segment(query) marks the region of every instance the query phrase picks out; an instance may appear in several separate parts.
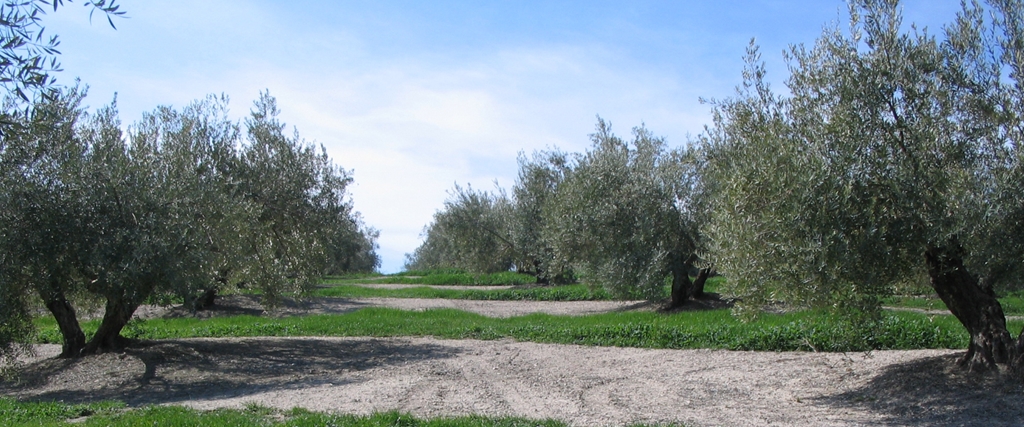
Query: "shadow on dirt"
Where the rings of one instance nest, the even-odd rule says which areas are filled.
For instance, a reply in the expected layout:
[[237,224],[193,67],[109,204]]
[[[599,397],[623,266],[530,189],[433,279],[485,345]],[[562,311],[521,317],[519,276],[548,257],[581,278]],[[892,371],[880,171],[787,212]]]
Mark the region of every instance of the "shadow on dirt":
[[192,399],[234,398],[268,391],[297,389],[359,382],[359,371],[383,366],[396,365],[424,360],[456,357],[457,349],[434,344],[417,344],[398,340],[289,338],[259,338],[233,340],[215,339],[168,340],[141,342],[130,347],[121,353],[97,355],[75,360],[50,359],[23,366],[18,385],[0,384],[0,393],[31,401],[60,401],[75,403],[105,400],[117,400],[132,405],[185,402]]
[[680,306],[672,308],[667,307],[668,302],[664,303],[665,307],[660,308],[659,311],[667,313],[694,311],[706,311],[731,308],[735,305],[736,299],[723,297],[717,293],[712,293],[708,292],[699,298],[686,301]]
[[875,412],[888,419],[883,425],[922,426],[1019,425],[1024,419],[1024,405],[1020,404],[1024,391],[1020,381],[1007,374],[994,374],[984,375],[960,370],[955,364],[958,354],[921,359],[908,363],[890,366],[861,388],[836,395],[818,399],[818,403],[835,408],[853,408]]

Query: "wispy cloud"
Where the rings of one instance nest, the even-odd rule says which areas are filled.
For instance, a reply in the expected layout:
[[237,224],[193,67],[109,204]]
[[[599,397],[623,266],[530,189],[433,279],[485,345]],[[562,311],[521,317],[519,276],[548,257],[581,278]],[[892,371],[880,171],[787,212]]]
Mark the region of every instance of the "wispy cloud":
[[[514,182],[517,152],[557,147],[570,151],[584,151],[597,114],[612,121],[620,134],[641,123],[673,144],[682,144],[709,120],[709,106],[698,104],[697,97],[728,97],[739,79],[742,51],[750,37],[759,37],[773,74],[784,75],[778,52],[792,42],[810,42],[826,22],[836,19],[844,2],[808,0],[722,3],[641,2],[628,7],[612,2],[557,3],[514,2],[494,4],[306,1],[274,2],[189,0],[184,2],[142,2],[125,5],[132,19],[119,21],[117,32],[98,22],[89,23],[80,8],[68,8],[46,19],[52,30],[63,36],[64,82],[77,75],[92,87],[91,105],[105,104],[118,92],[123,121],[131,122],[158,105],[182,105],[213,92],[231,95],[235,117],[242,118],[259,91],[267,89],[278,98],[283,120],[299,129],[303,137],[323,143],[336,162],[356,174],[351,196],[368,224],[380,229],[385,271],[395,271],[419,242],[419,233],[456,182],[490,190],[493,180],[508,188]],[[937,14],[935,6],[916,0],[907,5],[919,14]]]

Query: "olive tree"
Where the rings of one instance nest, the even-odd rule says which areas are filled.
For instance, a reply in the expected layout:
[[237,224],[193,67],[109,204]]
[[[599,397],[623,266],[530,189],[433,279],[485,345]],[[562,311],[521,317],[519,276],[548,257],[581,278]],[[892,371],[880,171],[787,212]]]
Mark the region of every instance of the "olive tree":
[[655,137],[644,127],[634,128],[634,139],[628,142],[614,135],[608,123],[599,119],[596,133],[592,134],[593,148],[576,158],[556,192],[552,206],[547,212],[545,233],[552,242],[556,256],[562,262],[573,266],[594,282],[621,296],[662,299],[666,276],[672,275],[671,306],[675,307],[703,295],[703,284],[709,271],[704,269],[696,284],[688,276],[697,261],[701,243],[695,211],[691,205],[694,186],[689,178],[686,153],[668,150],[663,139]]
[[234,273],[239,280],[259,288],[270,303],[284,290],[303,291],[311,289],[325,272],[332,269],[331,260],[346,262],[346,254],[338,252],[349,248],[357,250],[349,261],[363,269],[373,269],[380,263],[374,251],[376,231],[363,229],[359,218],[346,194],[347,187],[352,181],[351,173],[334,165],[323,147],[304,142],[297,133],[290,137],[284,134],[285,125],[276,118],[279,113],[274,98],[264,92],[256,102],[246,123],[248,139],[241,149],[238,194],[249,210],[250,222],[243,230],[241,241],[242,257]]
[[85,149],[75,132],[81,113],[79,106],[83,94],[76,88],[36,102],[30,112],[0,137],[0,199],[0,279],[4,295],[4,329],[9,334],[30,329],[29,317],[24,315],[33,296],[38,296],[54,316],[65,338],[64,354],[79,350],[85,345],[85,337],[78,325],[76,315],[68,298],[80,292],[83,247],[88,240],[83,220],[84,206],[80,201],[88,186],[81,180]]
[[[55,81],[51,73],[61,70],[57,60],[59,41],[58,36],[54,34],[46,35],[42,20],[50,7],[55,13],[64,0],[5,0],[0,3],[0,70],[0,85],[11,95],[27,103],[31,94],[36,91],[51,88]],[[84,5],[90,8],[90,18],[96,10],[106,15],[109,24],[114,28],[113,17],[125,15],[115,0],[85,0]],[[1,124],[14,124],[9,121],[5,121]]]
[[961,363],[987,368],[998,363],[1019,364],[1022,342],[1012,340],[994,290],[1020,284],[1022,234],[1007,234],[1020,224],[1024,195],[1020,184],[1024,55],[1022,4],[1013,0],[990,1],[988,9],[970,2],[939,37],[918,29],[903,30],[898,0],[862,0],[850,3],[850,31],[827,28],[813,47],[795,46],[786,54],[790,63],[789,96],[778,95],[766,84],[756,48],[750,48],[743,84],[735,98],[715,103],[715,122],[704,135],[709,163],[708,181],[715,196],[710,231],[720,269],[749,307],[777,301],[877,314],[879,297],[891,291],[892,285],[926,276],[931,286],[970,333],[971,344]]
[[573,281],[573,273],[569,267],[556,262],[553,246],[544,233],[546,222],[545,212],[553,204],[558,186],[562,183],[569,167],[568,156],[564,153],[555,150],[538,152],[529,157],[521,152],[518,158],[518,177],[512,189],[512,206],[509,221],[511,239],[513,243],[513,262],[518,272],[536,276],[539,283],[547,284]]
[[[212,97],[194,103],[179,112],[162,106],[123,133],[114,105],[88,115],[79,107],[83,94],[73,89],[59,96],[42,98],[33,108],[30,121],[3,135],[3,186],[0,196],[6,202],[0,210],[0,279],[10,303],[0,314],[22,321],[26,298],[34,292],[53,314],[64,337],[64,357],[71,357],[118,348],[127,343],[120,333],[141,303],[177,294],[191,303],[226,286],[246,286],[260,289],[269,304],[284,292],[306,290],[339,259],[362,268],[375,268],[374,231],[363,226],[344,190],[352,180],[348,173],[334,165],[322,149],[295,137],[284,138],[273,98],[263,93],[247,124],[249,138],[243,139],[238,124],[227,119],[227,99]],[[104,301],[104,314],[97,331],[88,341],[80,328],[73,302],[81,294]],[[3,333],[15,336],[21,324],[13,324]]]
[[407,256],[406,269],[415,270],[438,268],[457,268],[480,273],[490,273],[510,270],[513,265],[514,244],[509,225],[511,203],[503,191],[491,192],[475,190],[471,187],[464,188],[456,185],[442,209],[434,214],[433,221],[424,230],[425,241],[411,255]]

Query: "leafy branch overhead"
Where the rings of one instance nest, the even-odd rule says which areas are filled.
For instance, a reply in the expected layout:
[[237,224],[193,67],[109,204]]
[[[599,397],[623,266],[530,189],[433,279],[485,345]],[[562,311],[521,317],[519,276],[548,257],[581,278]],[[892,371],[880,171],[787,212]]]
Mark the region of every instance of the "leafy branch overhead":
[[[56,34],[48,34],[43,23],[43,17],[51,8],[54,13],[64,4],[64,0],[5,0],[0,5],[0,85],[10,93],[28,103],[31,92],[52,86],[56,82],[52,73],[62,71],[58,61],[60,40]],[[124,17],[125,13],[115,1],[99,0],[84,1],[85,6],[90,8],[90,19],[97,10],[105,15],[110,26],[116,28],[113,17]]]

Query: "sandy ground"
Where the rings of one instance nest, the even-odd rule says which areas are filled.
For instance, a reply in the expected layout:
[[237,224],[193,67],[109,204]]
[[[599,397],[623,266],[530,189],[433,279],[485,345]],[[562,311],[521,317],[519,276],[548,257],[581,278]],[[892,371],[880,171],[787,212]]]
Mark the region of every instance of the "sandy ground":
[[439,289],[462,290],[498,290],[511,289],[517,287],[510,285],[433,285],[411,284],[391,284],[369,283],[353,284],[352,285],[370,288],[387,289],[402,289],[420,287],[429,287]]
[[491,317],[511,317],[540,312],[556,315],[582,315],[629,310],[652,310],[656,308],[654,304],[644,301],[492,301],[406,298],[337,298],[329,297],[300,300],[285,299],[279,307],[267,311],[259,304],[259,297],[250,295],[233,295],[218,298],[218,308],[213,311],[201,312],[194,314],[177,307],[144,306],[137,310],[136,316],[143,318],[191,316],[219,316],[244,314],[253,315],[286,316],[309,314],[341,314],[368,307],[387,307],[408,310],[423,310],[441,308],[451,308],[475,313]]
[[[847,426],[864,425],[980,426],[1019,425],[1024,421],[1024,388],[1007,377],[966,374],[952,367],[958,352],[941,350],[881,351],[866,353],[746,352],[714,350],[661,350],[541,344],[509,341],[441,340],[430,338],[249,338],[241,339],[193,339],[144,342],[120,352],[73,360],[51,359],[60,349],[56,346],[39,346],[37,358],[27,359],[19,381],[0,384],[0,393],[25,399],[76,402],[111,398],[134,404],[181,404],[201,408],[240,407],[252,402],[285,409],[299,406],[313,410],[363,414],[394,409],[425,417],[468,414],[561,419],[575,426],[620,426],[632,423],[684,423],[689,426],[733,425],[738,426],[787,425]],[[513,312],[540,311],[562,304],[570,307],[583,304],[516,302],[520,309],[497,308],[491,315]],[[342,310],[343,302],[326,300],[306,305],[307,312]],[[404,308],[424,309],[413,301],[436,306],[441,300],[406,300]],[[276,315],[300,314],[301,306],[280,310]],[[349,304],[384,304],[357,300]],[[478,301],[482,307],[499,303]],[[561,313],[578,311],[563,307]]]

